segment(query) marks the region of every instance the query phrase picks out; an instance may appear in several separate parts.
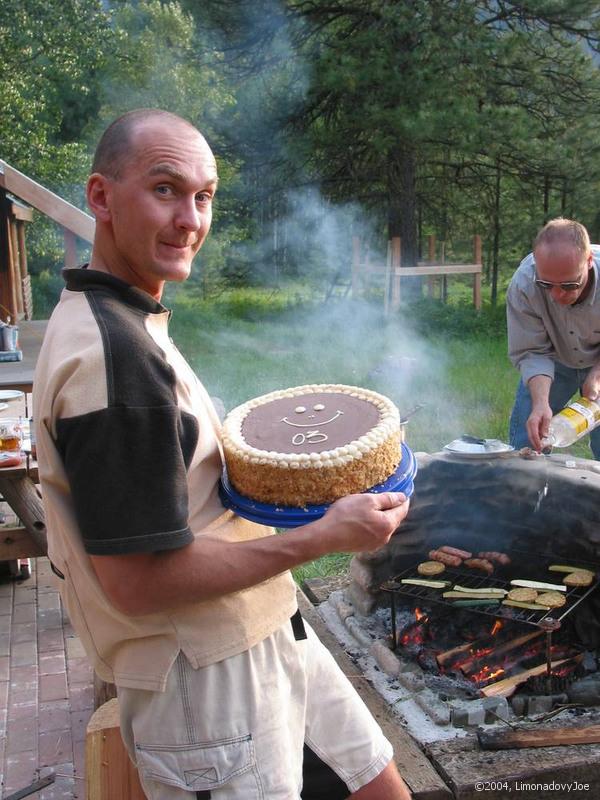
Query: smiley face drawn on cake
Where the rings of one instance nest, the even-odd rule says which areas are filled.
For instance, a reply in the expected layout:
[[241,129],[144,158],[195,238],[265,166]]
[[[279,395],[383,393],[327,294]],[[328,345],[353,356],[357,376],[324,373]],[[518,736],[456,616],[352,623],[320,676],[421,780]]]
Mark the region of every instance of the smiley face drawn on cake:
[[[317,419],[317,425],[321,426],[332,423],[341,416],[342,416],[344,412],[338,409],[330,419],[322,421]],[[291,421],[285,416],[281,421],[294,427],[313,427],[316,423],[312,422],[307,424]],[[312,410],[319,412],[325,410],[325,406],[322,404],[315,404]],[[298,406],[295,410],[295,414],[303,414],[307,409],[303,406]],[[316,414],[309,414],[308,418],[312,419],[316,418]]]
[[265,452],[287,453],[312,455],[344,446],[363,435],[377,425],[379,418],[378,408],[368,401],[347,392],[307,391],[292,396],[274,397],[267,403],[254,406],[244,417],[241,432],[245,442],[250,446]]
[[[307,423],[301,423],[290,420],[287,416],[281,419],[282,422],[293,427],[306,428],[313,428],[316,423],[319,427],[333,423],[342,416],[344,412],[338,409],[329,419],[324,420],[320,420],[321,412],[326,411],[325,405],[321,403],[314,404],[312,410],[317,413],[308,414],[308,418],[315,420],[315,422]],[[291,440],[292,444],[296,446],[302,445],[306,442],[314,444],[324,442],[328,440],[328,435],[317,429],[296,433]],[[298,406],[294,410],[297,415],[304,414],[307,410],[305,406]]]

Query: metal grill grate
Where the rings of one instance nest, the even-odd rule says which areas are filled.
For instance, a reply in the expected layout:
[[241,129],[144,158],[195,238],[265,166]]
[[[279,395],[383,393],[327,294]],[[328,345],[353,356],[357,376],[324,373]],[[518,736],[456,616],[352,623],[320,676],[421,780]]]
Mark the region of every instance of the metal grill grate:
[[[402,578],[428,579],[417,573],[417,566],[423,559],[393,578],[381,584],[380,589],[390,595],[392,611],[392,621],[395,626],[395,597],[402,596],[416,602],[441,604],[447,608],[452,608],[528,624],[547,630],[557,630],[566,616],[599,585],[600,566],[595,564],[578,560],[577,565],[596,573],[596,580],[588,587],[567,587],[565,606],[544,611],[524,609],[490,601],[489,605],[480,605],[471,607],[457,606],[450,599],[441,597],[444,590],[401,583]],[[469,588],[500,588],[509,591],[514,588],[509,581],[523,575],[505,579],[476,572],[472,569],[447,567],[441,575],[432,576],[431,580],[451,581],[452,586],[456,584]],[[541,570],[557,562],[556,558],[542,559],[538,556],[522,553],[511,553],[513,563],[528,563],[522,559],[527,559],[536,564],[536,568]],[[550,573],[550,578],[544,579],[548,583],[561,583],[561,573]]]

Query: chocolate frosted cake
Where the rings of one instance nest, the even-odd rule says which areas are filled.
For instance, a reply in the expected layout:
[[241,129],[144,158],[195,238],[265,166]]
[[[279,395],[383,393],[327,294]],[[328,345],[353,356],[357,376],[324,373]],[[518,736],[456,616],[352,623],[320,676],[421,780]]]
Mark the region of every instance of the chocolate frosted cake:
[[302,386],[273,392],[249,401],[231,411],[224,421],[223,432],[224,451],[229,481],[239,494],[264,503],[300,507],[331,502],[345,495],[366,490],[390,477],[401,461],[401,440],[398,409],[388,398],[375,392],[351,386],[326,384]]

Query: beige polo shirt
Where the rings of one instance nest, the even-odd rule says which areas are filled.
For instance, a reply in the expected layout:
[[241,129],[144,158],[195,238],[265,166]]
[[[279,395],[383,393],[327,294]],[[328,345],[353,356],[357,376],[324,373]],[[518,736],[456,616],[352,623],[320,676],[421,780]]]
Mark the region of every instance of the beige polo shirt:
[[164,690],[167,674],[180,649],[196,668],[245,651],[285,623],[296,610],[294,581],[287,572],[253,587],[210,601],[193,603],[162,613],[133,617],[122,614],[111,603],[98,582],[89,555],[153,552],[184,547],[206,533],[234,542],[274,535],[273,530],[245,520],[222,508],[217,492],[223,464],[219,421],[207,393],[168,336],[169,311],[144,292],[102,272],[84,268],[64,270],[67,286],[50,320],[38,362],[34,382],[34,409],[39,467],[48,534],[49,558],[66,578],[58,583],[71,621],[99,677],[125,687]]

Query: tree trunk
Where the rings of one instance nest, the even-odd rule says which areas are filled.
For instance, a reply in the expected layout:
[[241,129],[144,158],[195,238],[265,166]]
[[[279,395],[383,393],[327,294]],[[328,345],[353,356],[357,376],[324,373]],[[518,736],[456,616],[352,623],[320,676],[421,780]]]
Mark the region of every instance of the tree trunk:
[[543,208],[543,223],[545,226],[548,221],[549,209],[550,181],[549,176],[545,174],[544,179]]
[[402,265],[407,267],[416,265],[418,253],[417,234],[416,168],[416,155],[414,150],[408,146],[400,145],[389,154],[388,163],[388,234],[390,239],[400,235],[402,248]]
[[493,240],[492,263],[491,300],[492,305],[495,306],[497,302],[498,268],[499,254],[500,226],[500,203],[501,181],[501,172],[498,163],[496,169],[496,176],[493,219]]

